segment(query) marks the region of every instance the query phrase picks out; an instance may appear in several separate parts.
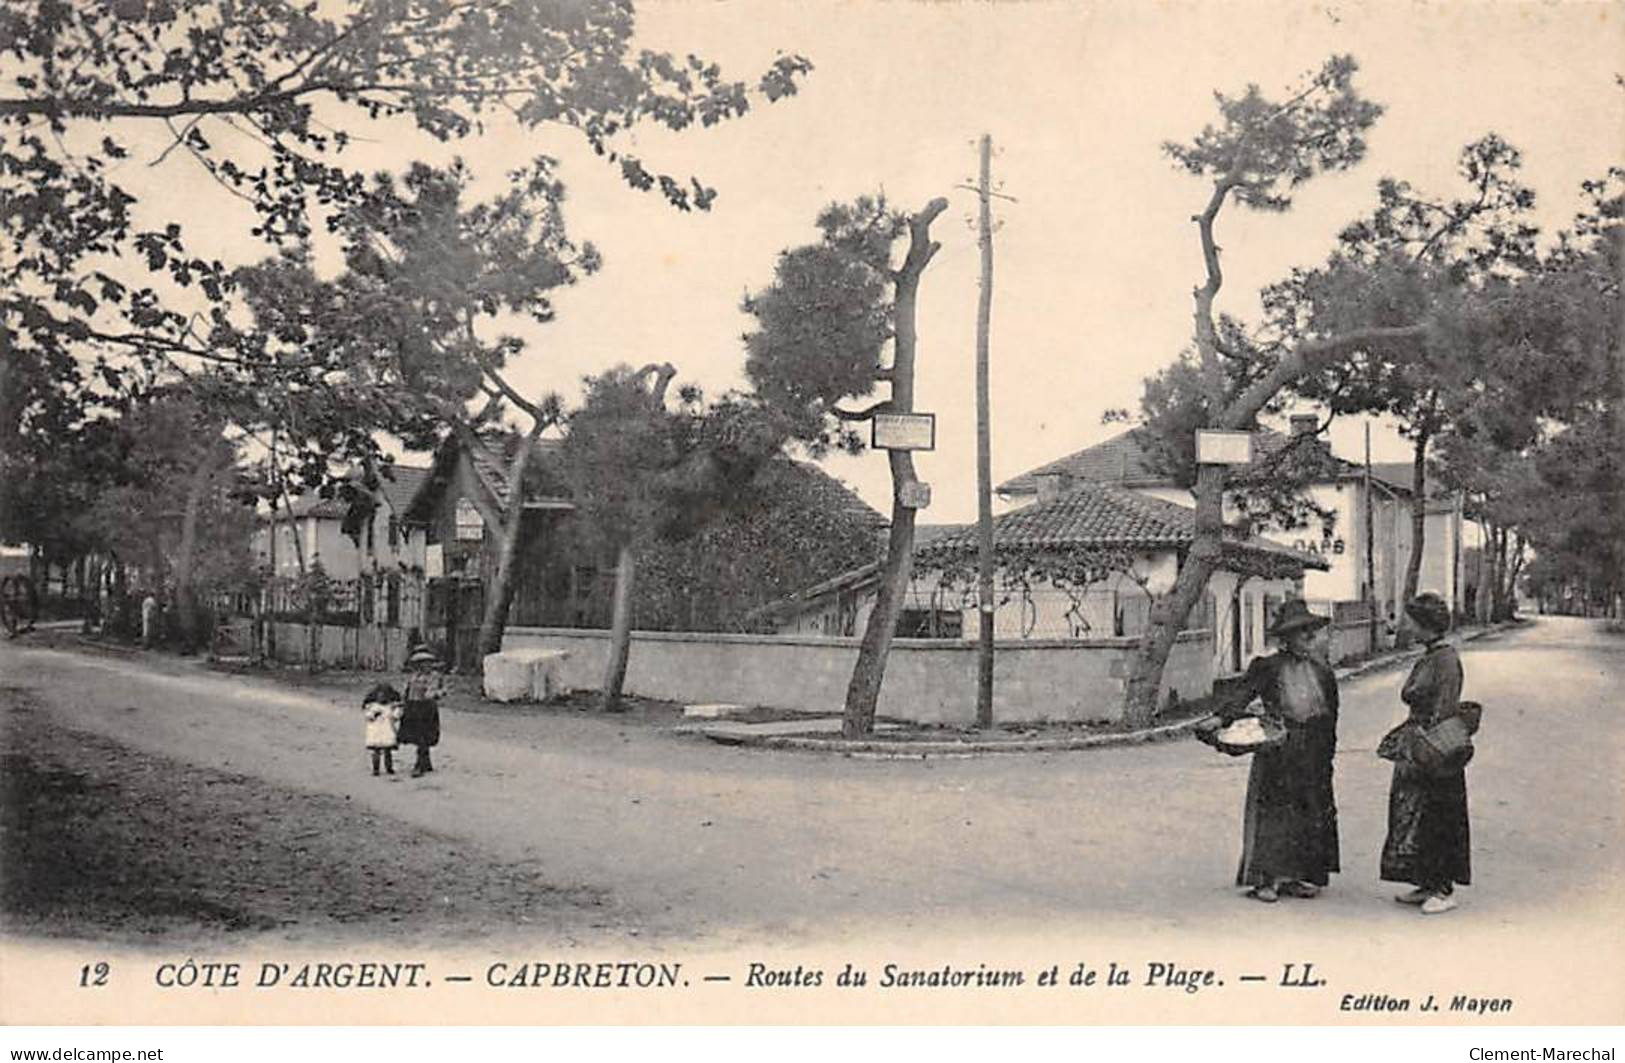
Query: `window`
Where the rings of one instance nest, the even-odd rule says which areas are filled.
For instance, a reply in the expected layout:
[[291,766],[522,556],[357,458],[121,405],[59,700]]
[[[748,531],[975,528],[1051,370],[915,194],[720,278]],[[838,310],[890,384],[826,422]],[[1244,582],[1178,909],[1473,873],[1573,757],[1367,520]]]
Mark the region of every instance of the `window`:
[[393,550],[398,550],[400,545],[401,531],[400,522],[395,516],[391,516],[388,521],[387,528],[387,538],[388,546]]
[[455,508],[455,538],[460,541],[476,541],[482,539],[484,534],[484,522],[475,506],[466,498],[458,498]]
[[957,639],[963,637],[963,617],[960,612],[941,609],[923,609],[915,608],[901,610],[897,625],[896,636],[904,638],[934,638]]

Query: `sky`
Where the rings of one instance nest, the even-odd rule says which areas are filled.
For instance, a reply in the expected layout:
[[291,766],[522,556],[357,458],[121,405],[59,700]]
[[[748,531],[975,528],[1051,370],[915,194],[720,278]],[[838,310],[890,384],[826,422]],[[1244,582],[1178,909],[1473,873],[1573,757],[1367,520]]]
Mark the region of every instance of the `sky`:
[[[580,377],[620,362],[667,361],[712,393],[743,385],[742,296],[769,283],[778,252],[815,239],[814,218],[824,204],[883,189],[895,205],[914,210],[939,194],[953,204],[933,230],[943,248],[921,281],[916,408],[937,414],[937,449],[916,459],[935,496],[923,522],[975,519],[974,363],[978,258],[974,226],[977,137],[992,135],[998,200],[991,343],[992,465],[995,483],[1122,430],[1100,422],[1107,408],[1137,408],[1141,381],[1190,344],[1192,291],[1202,274],[1193,216],[1210,188],[1169,164],[1160,144],[1191,137],[1216,116],[1212,92],[1240,93],[1250,81],[1277,96],[1336,52],[1356,56],[1360,91],[1385,107],[1361,166],[1305,185],[1287,215],[1251,215],[1230,207],[1217,225],[1227,278],[1218,308],[1256,320],[1259,289],[1297,266],[1321,262],[1344,224],[1372,208],[1378,178],[1394,175],[1439,198],[1463,193],[1453,170],[1461,146],[1493,130],[1521,149],[1545,229],[1562,228],[1579,206],[1579,184],[1625,158],[1625,5],[1583,3],[969,2],[909,0],[640,0],[638,31],[643,46],[713,59],[734,77],[751,80],[781,51],[803,54],[816,65],[798,95],[708,130],[636,132],[626,144],[656,170],[696,174],[721,193],[710,213],[679,214],[654,195],[636,193],[569,136],[503,133],[446,148],[383,134],[356,147],[383,165],[462,154],[492,189],[505,168],[543,151],[562,158],[572,235],[598,245],[605,268],[557,297],[558,321],[525,333],[532,346],[511,374],[523,390],[578,393]],[[886,512],[891,490],[882,454],[830,457],[825,467]],[[1381,424],[1373,435],[1375,460],[1407,460],[1408,447]],[[1337,451],[1358,458],[1362,424],[1348,419],[1332,429]],[[191,196],[198,186],[184,178],[154,195]]]

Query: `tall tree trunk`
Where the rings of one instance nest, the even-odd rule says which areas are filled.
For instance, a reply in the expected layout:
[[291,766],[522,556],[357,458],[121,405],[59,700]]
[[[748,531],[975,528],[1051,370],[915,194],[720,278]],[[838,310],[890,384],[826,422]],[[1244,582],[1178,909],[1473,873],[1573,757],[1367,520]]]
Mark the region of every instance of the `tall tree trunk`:
[[[904,505],[905,494],[917,481],[910,451],[890,450],[888,456],[893,483],[892,520],[876,603],[867,623],[845,699],[842,732],[848,738],[871,734],[891,644],[911,573],[915,520],[915,509]],[[910,245],[903,264],[894,275],[895,296],[894,309],[895,337],[889,412],[908,413],[913,411],[914,366],[917,342],[916,308],[920,278],[941,245],[930,240],[929,226],[949,205],[939,197],[910,219]]]
[[1168,659],[1188,616],[1201,597],[1213,572],[1218,568],[1222,551],[1223,531],[1222,507],[1225,470],[1222,466],[1209,465],[1200,467],[1196,487],[1195,536],[1170,590],[1154,598],[1125,685],[1125,717],[1131,725],[1143,727],[1153,719],[1158,709],[1157,698]]
[[1495,598],[1493,619],[1498,622],[1509,619],[1514,611],[1512,606],[1517,567],[1517,537],[1514,529],[1504,528],[1498,534]]
[[[1193,291],[1195,337],[1209,413],[1204,427],[1235,431],[1252,430],[1257,414],[1289,384],[1311,373],[1346,360],[1360,352],[1413,344],[1426,333],[1423,325],[1375,327],[1303,341],[1233,395],[1228,391],[1215,320],[1215,299],[1223,284],[1220,250],[1214,235],[1214,223],[1230,192],[1246,183],[1245,173],[1228,173],[1216,182],[1205,210],[1193,218],[1198,227],[1206,275],[1204,283]],[[1222,553],[1224,468],[1208,466],[1198,469],[1193,542],[1173,587],[1154,601],[1146,629],[1135,652],[1125,689],[1124,716],[1129,723],[1141,727],[1156,714],[1155,697],[1179,630],[1219,562]]]
[[631,605],[635,573],[635,563],[631,544],[621,546],[618,554],[609,653],[602,693],[602,708],[612,711],[619,709],[623,690],[629,656],[632,615]]
[[[1421,431],[1413,444],[1412,497],[1410,505],[1411,548],[1407,561],[1401,597],[1398,605],[1400,610],[1418,594],[1426,540],[1426,455],[1431,433]],[[1408,626],[1400,624],[1395,639],[1396,648],[1407,648],[1412,640],[1412,633]]]
[[1418,592],[1426,542],[1426,510],[1427,506],[1425,461],[1430,438],[1429,433],[1423,432],[1416,439],[1413,450],[1412,491],[1411,510],[1412,548],[1407,563],[1402,601],[1409,602]]
[[1509,597],[1511,586],[1512,557],[1511,552],[1513,534],[1510,529],[1503,529],[1500,538],[1497,572],[1498,577],[1496,610],[1495,621],[1502,621],[1510,617],[1510,606]]
[[[866,624],[860,645],[858,659],[848,686],[842,730],[845,737],[860,737],[872,733],[878,698],[890,649],[911,575],[916,512],[894,495],[887,553],[881,569],[876,602]],[[906,451],[892,451],[889,456],[895,485],[902,476],[913,478],[912,460]]]
[[199,513],[204,494],[216,471],[216,462],[206,452],[199,460],[188,480],[186,497],[183,510],[181,534],[175,568],[176,597],[184,648],[189,651],[197,649],[200,634],[194,573]]
[[42,548],[39,544],[30,544],[29,553],[29,579],[38,594],[42,597],[48,596],[49,588],[49,565],[45,560]]
[[[1124,686],[1124,718],[1131,726],[1144,727],[1154,718],[1163,675],[1185,618],[1205,589],[1222,553],[1224,466],[1199,465],[1194,490],[1196,505],[1192,543],[1180,566],[1172,588],[1154,599]],[[1214,427],[1226,427],[1230,416],[1240,415],[1239,426],[1249,423],[1256,410],[1242,410],[1246,395],[1226,408],[1225,376],[1220,361],[1214,306],[1224,278],[1213,227],[1230,191],[1240,182],[1228,176],[1217,182],[1203,212],[1195,217],[1205,268],[1204,283],[1193,291],[1193,325],[1209,411],[1218,416]]]
[[498,562],[491,586],[487,588],[479,637],[480,657],[501,652],[507,619],[517,585],[516,572],[523,525],[523,482],[537,442],[548,423],[537,417],[511,463],[509,473],[510,503],[501,523]]
[[[310,593],[310,572],[308,568],[298,522],[291,514],[292,500],[284,479],[278,475],[278,484],[288,524],[291,529],[297,567],[306,620],[307,671],[315,672],[318,666],[319,636],[318,618],[316,614],[315,604]],[[276,535],[277,525],[273,518],[272,535]]]
[[74,560],[73,568],[75,584],[75,596],[79,603],[81,626],[81,631],[88,634],[91,616],[87,583],[87,558],[82,554]]
[[1507,573],[1506,585],[1507,619],[1517,615],[1517,584],[1525,563],[1524,550],[1525,545],[1521,532],[1514,530],[1511,537],[1512,544],[1510,560]]

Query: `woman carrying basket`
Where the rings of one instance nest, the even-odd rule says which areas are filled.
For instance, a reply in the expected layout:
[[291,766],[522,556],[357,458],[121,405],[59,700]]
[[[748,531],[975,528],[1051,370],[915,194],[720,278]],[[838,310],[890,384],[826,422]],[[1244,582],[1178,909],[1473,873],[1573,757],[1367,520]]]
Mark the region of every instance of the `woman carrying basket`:
[[1282,896],[1312,899],[1329,881],[1330,873],[1340,871],[1337,816],[1333,790],[1333,769],[1339,701],[1335,677],[1329,666],[1312,652],[1316,633],[1330,621],[1311,613],[1301,600],[1289,600],[1282,605],[1268,632],[1283,641],[1280,653],[1256,659],[1218,714],[1226,723],[1242,717],[1255,698],[1261,701],[1267,715],[1285,726],[1285,740],[1253,752],[1244,809],[1243,848],[1237,881],[1255,901],[1275,902]]
[[[1460,701],[1464,673],[1457,650],[1443,641],[1450,626],[1450,608],[1437,594],[1425,593],[1405,604],[1406,619],[1427,647],[1402,687],[1401,698],[1409,708],[1409,718],[1384,739],[1378,754],[1395,762],[1388,809],[1388,831],[1381,856],[1380,873],[1382,880],[1412,884],[1414,888],[1395,897],[1400,903],[1418,905],[1424,914],[1441,914],[1457,907],[1454,885],[1470,883],[1469,824],[1464,768],[1473,751],[1468,737],[1478,728],[1477,707]],[[1439,727],[1455,718],[1455,742],[1434,737],[1450,731]]]

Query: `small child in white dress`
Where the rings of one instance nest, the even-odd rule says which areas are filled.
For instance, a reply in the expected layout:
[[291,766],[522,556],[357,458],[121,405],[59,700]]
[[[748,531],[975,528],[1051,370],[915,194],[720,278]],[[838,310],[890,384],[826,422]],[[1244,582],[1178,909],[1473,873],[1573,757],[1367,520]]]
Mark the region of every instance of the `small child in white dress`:
[[379,684],[369,691],[363,702],[365,726],[364,737],[365,744],[371,755],[372,775],[379,776],[381,763],[386,774],[394,775],[393,753],[398,743],[398,731],[403,709],[399,693],[389,684]]

